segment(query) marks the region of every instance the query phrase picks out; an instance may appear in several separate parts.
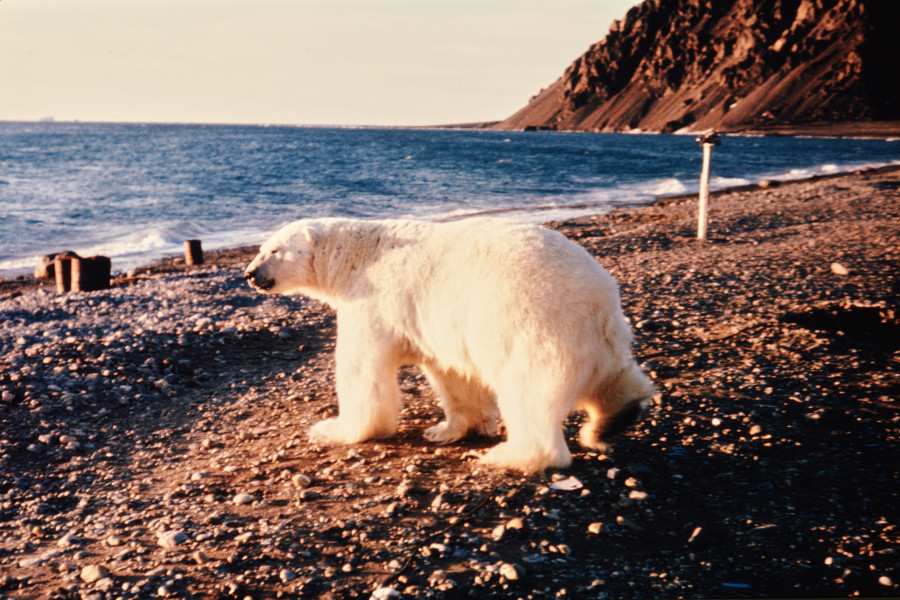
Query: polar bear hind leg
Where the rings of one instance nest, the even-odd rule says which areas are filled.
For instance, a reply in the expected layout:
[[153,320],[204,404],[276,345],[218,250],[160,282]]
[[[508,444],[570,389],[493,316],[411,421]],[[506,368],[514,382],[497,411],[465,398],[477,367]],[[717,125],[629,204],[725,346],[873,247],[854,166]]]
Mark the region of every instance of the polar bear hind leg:
[[585,448],[606,451],[612,438],[622,432],[638,419],[655,392],[653,384],[633,361],[629,366],[617,373],[611,380],[603,382],[590,394],[579,399],[578,407],[587,413],[588,419],[580,430],[579,443]]
[[478,381],[463,376],[451,370],[444,370],[434,366],[422,365],[422,369],[435,392],[438,396],[446,419],[425,431],[424,437],[430,441],[440,444],[448,444],[456,441],[471,433],[489,436],[497,435],[499,416],[496,399],[493,393]]
[[548,373],[537,373],[534,378],[522,377],[516,381],[511,380],[498,392],[498,402],[507,433],[507,440],[488,451],[482,458],[483,462],[497,467],[521,470],[526,473],[540,472],[548,468],[564,468],[570,466],[572,458],[564,437],[563,422],[574,407],[578,388],[560,381],[555,386],[552,382],[540,381],[542,375],[546,378]]

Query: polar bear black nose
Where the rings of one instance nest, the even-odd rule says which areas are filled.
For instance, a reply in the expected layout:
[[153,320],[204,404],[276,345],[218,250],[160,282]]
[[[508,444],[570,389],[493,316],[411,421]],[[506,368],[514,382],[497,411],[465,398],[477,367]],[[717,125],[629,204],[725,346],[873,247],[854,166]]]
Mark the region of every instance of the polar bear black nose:
[[275,281],[261,276],[256,268],[255,270],[245,272],[244,278],[255,288],[263,290],[268,290],[274,287]]

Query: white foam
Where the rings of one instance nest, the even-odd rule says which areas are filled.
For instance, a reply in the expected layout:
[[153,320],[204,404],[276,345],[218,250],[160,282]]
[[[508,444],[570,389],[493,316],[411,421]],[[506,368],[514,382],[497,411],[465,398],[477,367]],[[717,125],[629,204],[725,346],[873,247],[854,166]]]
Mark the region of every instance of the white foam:
[[655,196],[672,195],[682,194],[687,192],[687,188],[685,184],[676,178],[666,178],[666,179],[651,181],[642,185],[644,193],[650,194]]
[[738,177],[726,177],[712,176],[710,180],[710,187],[717,189],[721,189],[748,185],[751,183],[749,179]]

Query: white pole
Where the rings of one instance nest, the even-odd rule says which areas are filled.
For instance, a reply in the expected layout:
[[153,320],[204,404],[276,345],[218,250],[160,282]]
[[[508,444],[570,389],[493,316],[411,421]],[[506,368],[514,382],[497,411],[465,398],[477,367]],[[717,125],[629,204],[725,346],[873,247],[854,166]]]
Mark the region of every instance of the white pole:
[[707,237],[708,205],[709,189],[709,174],[711,151],[713,144],[707,143],[703,143],[703,160],[700,184],[699,201],[698,228],[698,240],[705,241]]

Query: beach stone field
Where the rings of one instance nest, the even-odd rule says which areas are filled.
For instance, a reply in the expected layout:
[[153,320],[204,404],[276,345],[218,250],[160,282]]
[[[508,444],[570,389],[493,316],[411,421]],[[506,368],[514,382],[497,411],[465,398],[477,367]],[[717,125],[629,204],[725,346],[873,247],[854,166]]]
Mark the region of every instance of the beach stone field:
[[423,375],[412,366],[397,374],[405,405],[397,436],[352,446],[317,446],[305,436],[310,425],[337,413],[333,376],[335,318],[329,308],[304,298],[258,295],[242,278],[253,248],[208,254],[205,266],[187,267],[175,258],[117,279],[110,290],[62,294],[30,279],[0,283],[0,598],[108,600],[146,598],[694,598],[899,596],[900,590],[898,355],[898,260],[900,256],[900,170],[884,169],[793,183],[768,183],[712,195],[708,242],[696,241],[696,198],[670,198],[649,206],[550,225],[586,247],[617,279],[636,338],[634,351],[660,390],[643,419],[615,441],[608,454],[582,450],[576,443],[580,414],[565,423],[575,461],[570,468],[527,477],[482,466],[476,459],[498,439],[472,439],[442,447],[427,442],[421,434],[442,416]]

